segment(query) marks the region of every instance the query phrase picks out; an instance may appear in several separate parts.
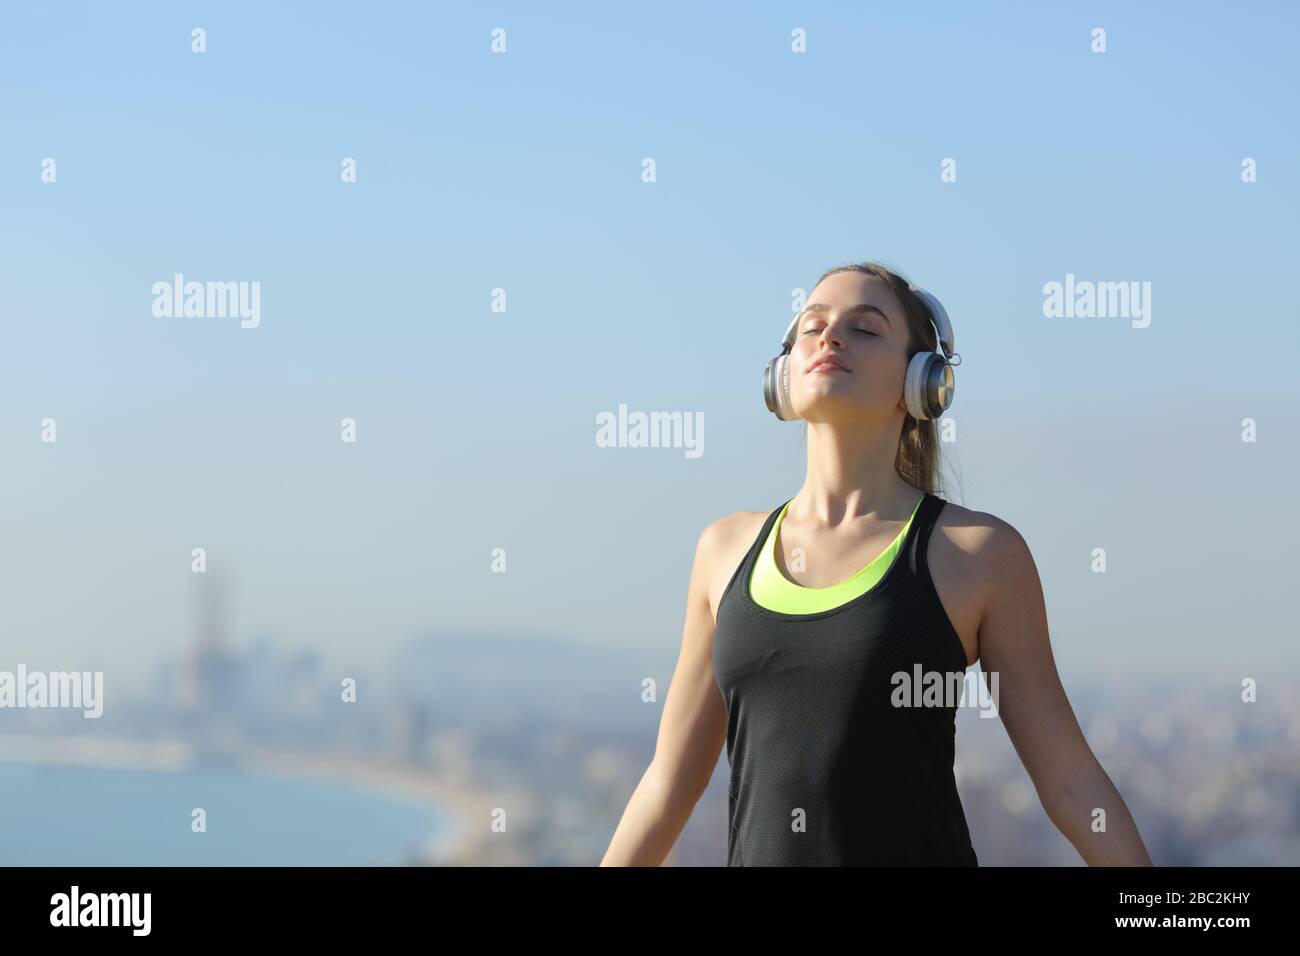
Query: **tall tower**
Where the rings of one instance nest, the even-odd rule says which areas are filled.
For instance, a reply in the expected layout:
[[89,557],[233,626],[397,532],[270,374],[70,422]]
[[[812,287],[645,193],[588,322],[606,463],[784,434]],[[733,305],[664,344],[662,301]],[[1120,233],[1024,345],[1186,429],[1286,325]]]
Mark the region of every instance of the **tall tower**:
[[233,662],[228,642],[229,627],[226,580],[220,571],[210,570],[195,576],[196,604],[195,624],[193,638],[186,660],[182,705],[185,710],[197,713],[200,717],[213,715],[223,709],[231,690]]

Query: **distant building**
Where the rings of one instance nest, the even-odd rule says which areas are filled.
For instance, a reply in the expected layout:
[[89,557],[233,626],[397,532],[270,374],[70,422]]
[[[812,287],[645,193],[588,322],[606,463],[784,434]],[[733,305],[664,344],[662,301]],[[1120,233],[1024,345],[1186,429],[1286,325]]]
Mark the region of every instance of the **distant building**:
[[194,640],[186,659],[180,691],[180,706],[203,722],[235,714],[242,691],[242,667],[240,659],[230,648],[228,640],[229,623],[227,617],[226,582],[219,572],[209,571],[196,576],[198,597]]

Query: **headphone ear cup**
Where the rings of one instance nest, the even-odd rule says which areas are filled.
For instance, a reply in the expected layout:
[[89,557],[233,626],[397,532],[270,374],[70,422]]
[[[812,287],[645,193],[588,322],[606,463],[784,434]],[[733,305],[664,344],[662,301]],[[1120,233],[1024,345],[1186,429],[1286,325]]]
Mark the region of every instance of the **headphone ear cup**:
[[919,420],[923,420],[927,417],[920,399],[920,389],[919,384],[929,360],[926,352],[918,352],[910,359],[905,375],[904,392],[905,404],[910,415]]
[[905,379],[905,400],[910,414],[919,421],[939,417],[951,404],[955,387],[952,367],[936,353],[922,351],[914,355],[909,364]]
[[777,396],[777,382],[776,369],[777,357],[769,360],[764,370],[763,377],[763,396],[767,409],[779,417],[779,408]]
[[794,420],[798,418],[793,408],[790,393],[790,374],[789,355],[785,354],[779,359],[778,382],[778,394],[780,398],[783,420]]
[[767,408],[783,421],[797,419],[790,400],[788,354],[784,353],[770,360],[765,370],[763,383],[764,397]]

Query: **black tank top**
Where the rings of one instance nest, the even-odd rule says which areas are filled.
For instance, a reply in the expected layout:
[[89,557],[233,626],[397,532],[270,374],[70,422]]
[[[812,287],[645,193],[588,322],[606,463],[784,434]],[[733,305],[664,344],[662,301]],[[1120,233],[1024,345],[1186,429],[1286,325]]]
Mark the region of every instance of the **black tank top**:
[[927,492],[893,563],[873,588],[833,609],[811,614],[788,614],[759,606],[749,594],[748,584],[756,557],[782,508],[773,510],[723,593],[717,613],[712,655],[713,671],[727,708],[727,756],[730,764],[728,866],[798,865],[978,865],[954,778],[956,702],[895,707],[902,690],[893,675],[935,671],[956,682],[966,670],[966,653],[933,586],[926,558],[931,530],[946,501]]

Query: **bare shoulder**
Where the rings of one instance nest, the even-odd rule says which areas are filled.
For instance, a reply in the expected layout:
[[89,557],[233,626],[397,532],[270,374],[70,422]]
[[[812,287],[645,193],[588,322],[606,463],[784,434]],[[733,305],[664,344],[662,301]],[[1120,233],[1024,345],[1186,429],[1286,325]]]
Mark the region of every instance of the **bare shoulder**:
[[1036,582],[1036,571],[1028,544],[1018,530],[1006,520],[987,512],[970,509],[949,500],[937,517],[930,553],[930,564],[939,566],[935,572],[952,582],[951,589],[963,592],[968,601],[974,601],[982,611],[996,595],[999,589],[1023,587]]
[[707,584],[708,601],[714,620],[722,596],[748,550],[753,543],[770,512],[760,511],[737,511],[716,519],[704,528],[699,537],[696,560]]

